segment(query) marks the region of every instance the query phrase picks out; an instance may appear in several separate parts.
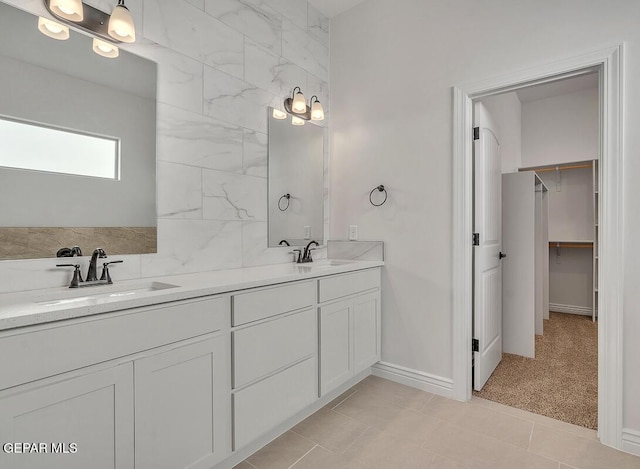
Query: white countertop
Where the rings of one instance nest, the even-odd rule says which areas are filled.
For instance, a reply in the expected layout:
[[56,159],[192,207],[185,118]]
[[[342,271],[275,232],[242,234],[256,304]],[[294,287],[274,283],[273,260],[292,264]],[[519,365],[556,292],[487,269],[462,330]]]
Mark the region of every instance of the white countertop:
[[[296,264],[292,263],[178,275],[140,279],[119,282],[115,280],[113,285],[70,289],[65,287],[14,293],[0,294],[0,330],[29,326],[162,303],[230,292],[252,288],[314,278],[382,266],[385,262],[377,261],[336,261],[344,263],[337,265],[330,265],[324,260],[308,264]],[[175,287],[150,291],[142,291],[154,282],[176,286]]]

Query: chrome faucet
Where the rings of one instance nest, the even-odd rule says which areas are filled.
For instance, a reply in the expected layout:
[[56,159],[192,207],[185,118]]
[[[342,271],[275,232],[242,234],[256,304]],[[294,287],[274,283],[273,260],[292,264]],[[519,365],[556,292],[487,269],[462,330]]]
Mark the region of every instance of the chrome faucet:
[[316,248],[311,248],[311,245],[315,244],[315,246],[319,246],[318,242],[312,239],[304,249],[303,253],[299,256],[298,263],[306,263],[313,262],[312,256],[311,255],[311,251],[315,249]]
[[97,258],[107,258],[106,252],[101,248],[96,248],[93,252],[90,262],[87,274],[86,282],[96,281],[98,280],[97,275]]
[[93,252],[88,269],[86,281],[82,277],[79,264],[57,264],[56,267],[74,267],[74,272],[69,288],[73,288],[88,287],[104,285],[111,285],[113,282],[108,269],[109,265],[123,262],[123,260],[119,260],[103,263],[103,267],[101,277],[99,280],[97,277],[97,260],[101,258],[107,258],[106,252],[101,248],[96,248]]

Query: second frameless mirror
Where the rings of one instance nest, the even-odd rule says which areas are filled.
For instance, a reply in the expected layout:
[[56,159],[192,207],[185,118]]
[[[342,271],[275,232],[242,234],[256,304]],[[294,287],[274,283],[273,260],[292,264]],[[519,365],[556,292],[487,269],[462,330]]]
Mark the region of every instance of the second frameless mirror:
[[324,229],[324,183],[323,128],[309,121],[302,125],[292,125],[291,118],[277,119],[273,117],[273,110],[269,107],[268,186],[268,208],[269,216],[268,243],[269,247],[277,247],[283,240],[293,246],[305,245],[311,240],[315,240],[322,244]]

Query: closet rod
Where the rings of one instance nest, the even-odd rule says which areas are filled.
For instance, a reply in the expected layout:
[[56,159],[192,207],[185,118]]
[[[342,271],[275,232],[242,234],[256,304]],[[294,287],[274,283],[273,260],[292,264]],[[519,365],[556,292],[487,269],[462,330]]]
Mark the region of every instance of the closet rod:
[[537,169],[535,168],[530,169],[533,170],[537,172],[549,172],[559,170],[579,169],[584,168],[592,168],[592,164],[584,164],[580,165],[561,166],[553,167],[545,167]]

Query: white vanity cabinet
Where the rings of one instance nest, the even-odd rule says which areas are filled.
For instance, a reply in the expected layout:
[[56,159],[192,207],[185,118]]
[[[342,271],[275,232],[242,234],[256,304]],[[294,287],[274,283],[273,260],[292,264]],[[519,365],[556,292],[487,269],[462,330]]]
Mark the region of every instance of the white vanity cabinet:
[[380,301],[380,269],[371,269],[358,272],[319,279],[319,298],[321,302],[319,309],[320,339],[320,392],[321,396],[331,391],[352,377],[380,360],[380,344],[381,340],[380,329],[381,318]]
[[[48,444],[48,454],[11,454],[0,450],[0,467],[63,469],[142,469],[209,468],[231,454],[230,419],[229,297],[214,297],[202,300],[190,300],[5,331],[0,335],[0,352],[14,351],[2,366],[6,372],[0,393],[0,438],[1,442],[26,442]],[[77,445],[75,454],[51,454],[51,443],[61,444],[71,453],[70,443]],[[20,382],[27,375],[30,383]]]
[[316,280],[260,289],[233,296],[233,388],[234,449],[241,448],[267,432],[317,400],[318,379],[317,362],[318,345],[317,341]]
[[0,402],[0,442],[5,443],[43,443],[25,454],[15,454],[0,450],[0,469],[228,469],[315,411],[366,374],[368,368],[380,359],[380,266],[350,272],[295,279],[265,286],[240,287],[189,299],[182,299],[151,305],[77,317],[68,316],[61,320],[0,330]]

